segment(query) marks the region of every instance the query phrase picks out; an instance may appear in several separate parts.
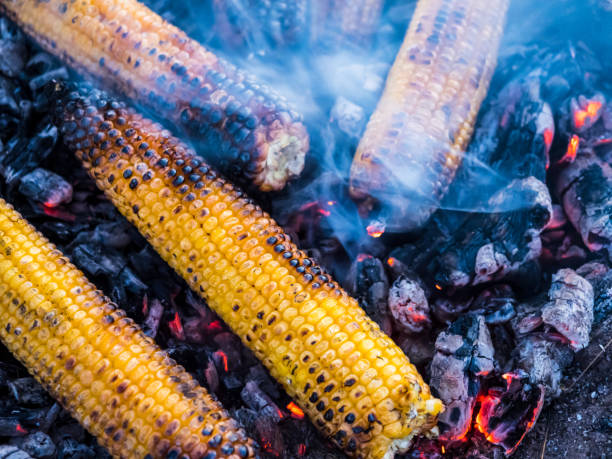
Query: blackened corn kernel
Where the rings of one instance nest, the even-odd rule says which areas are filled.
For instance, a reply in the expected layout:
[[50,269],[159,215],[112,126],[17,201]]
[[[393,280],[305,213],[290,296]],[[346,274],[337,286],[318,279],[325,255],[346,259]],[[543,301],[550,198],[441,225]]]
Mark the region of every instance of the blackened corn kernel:
[[[0,198],[0,324],[0,339],[42,385],[115,457],[153,458],[174,457],[199,458],[212,452],[219,458],[230,457],[218,448],[217,439],[251,457],[254,453],[252,443],[216,401],[181,367],[172,360],[122,311],[91,284],[79,270],[9,205]],[[210,431],[203,432],[202,425],[211,425]],[[214,438],[215,447],[207,444]]]
[[[352,412],[357,419],[353,425],[368,429],[367,415],[374,412],[381,423],[378,435],[362,437],[352,453],[366,457],[381,458],[396,447],[395,441],[407,448],[411,436],[431,429],[442,404],[432,397],[427,386],[403,353],[365,314],[356,302],[334,283],[335,292],[312,287],[313,276],[329,276],[291,242],[289,238],[271,218],[241,192],[205,165],[198,167],[203,176],[198,182],[186,181],[178,189],[166,172],[170,169],[177,169],[195,159],[195,153],[175,138],[162,134],[162,127],[121,106],[117,113],[128,120],[124,129],[133,127],[156,153],[147,159],[136,147],[131,158],[122,158],[122,170],[144,162],[150,169],[153,178],[140,182],[137,189],[131,190],[121,174],[111,186],[105,178],[117,170],[117,164],[107,162],[111,150],[95,149],[96,156],[105,158],[98,167],[87,154],[81,161],[97,184],[161,255],[220,316],[259,358],[326,436],[333,440],[337,430],[350,428],[343,419]],[[84,107],[95,106],[102,93],[91,91],[75,102]],[[81,122],[73,113],[65,112],[57,122]],[[66,143],[81,158],[78,143],[65,139]],[[284,253],[288,253],[300,263],[294,266]],[[337,388],[326,394],[325,389],[332,382]],[[188,192],[196,196],[192,202],[184,200]],[[138,216],[133,213],[133,205],[138,205]],[[154,166],[165,158],[164,167]],[[348,441],[337,444],[346,449]],[[60,95],[57,104],[65,103]],[[183,196],[182,187],[189,191]]]

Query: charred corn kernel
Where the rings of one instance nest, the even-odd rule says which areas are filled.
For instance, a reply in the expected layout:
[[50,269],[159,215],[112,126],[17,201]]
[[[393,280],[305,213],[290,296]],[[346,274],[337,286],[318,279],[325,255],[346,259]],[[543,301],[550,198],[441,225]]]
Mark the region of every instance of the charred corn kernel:
[[495,66],[497,53],[509,0],[419,0],[404,41],[387,79],[385,90],[360,142],[352,164],[350,190],[353,197],[359,200],[365,199],[364,207],[368,208],[377,202],[389,229],[404,231],[419,228],[436,208],[454,176],[473,130],[476,115],[485,96]]
[[0,9],[19,24],[46,49],[77,69],[95,78],[107,86],[126,95],[176,123],[210,154],[209,158],[226,173],[264,191],[283,189],[287,181],[301,173],[309,142],[307,134],[299,116],[288,108],[286,101],[232,65],[219,58],[136,0],[81,0],[77,1],[53,0],[0,0]]
[[392,457],[394,450],[407,448],[413,436],[431,429],[442,407],[404,354],[339,286],[335,281],[292,243],[290,239],[272,219],[238,189],[220,177],[185,145],[155,124],[96,91],[66,92],[57,87],[57,120],[67,145],[73,149],[97,184],[161,255],[208,303],[267,367],[323,433],[353,456],[377,458]]
[[180,366],[171,359],[106,297],[50,243],[4,201],[0,199],[0,330],[0,339],[31,373],[113,456],[123,458],[186,457],[191,458],[254,457],[253,445],[236,423],[208,393]]

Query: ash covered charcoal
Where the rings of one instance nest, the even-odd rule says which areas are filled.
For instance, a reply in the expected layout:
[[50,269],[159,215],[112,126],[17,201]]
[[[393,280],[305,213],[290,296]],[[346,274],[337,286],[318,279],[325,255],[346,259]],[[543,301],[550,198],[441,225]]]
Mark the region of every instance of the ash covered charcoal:
[[62,177],[45,169],[37,168],[22,177],[19,186],[19,191],[24,195],[34,200],[43,204],[47,207],[56,207],[61,204],[70,202],[72,198],[72,186]]
[[163,303],[154,297],[149,303],[146,297],[143,300],[143,314],[146,316],[142,325],[145,334],[152,338],[156,337],[162,317],[163,317],[165,311]]
[[574,351],[582,349],[588,345],[593,318],[593,306],[594,302],[593,289],[590,283],[571,269],[562,269],[552,276],[552,284],[549,290],[549,301],[542,310],[542,319],[544,323],[553,327],[569,340],[571,346]]
[[0,73],[12,78],[17,77],[23,69],[25,65],[25,58],[27,54],[25,39],[23,35],[14,24],[10,23],[8,18],[0,17]]
[[260,389],[257,383],[253,381],[248,381],[245,385],[240,394],[242,399],[246,405],[264,417],[267,418],[277,424],[284,417],[282,412],[270,397]]
[[415,276],[411,276],[402,275],[395,280],[389,290],[388,299],[388,305],[390,313],[395,320],[394,324],[399,327],[402,331],[409,333],[420,333],[430,326],[431,322],[429,305],[426,294],[419,279]]
[[514,352],[519,367],[529,374],[529,378],[532,384],[541,385],[545,387],[547,396],[554,397],[559,396],[561,392],[560,385],[564,370],[569,366],[572,361],[573,357],[571,349],[565,344],[546,335],[536,333],[519,338],[517,347]]
[[49,396],[42,386],[33,378],[29,377],[14,379],[8,383],[10,393],[17,403],[30,406],[45,406],[50,405],[51,400]]
[[504,88],[485,113],[472,141],[466,158],[443,204],[446,208],[474,210],[470,213],[445,211],[436,213],[417,241],[394,250],[390,255],[412,266],[431,285],[438,285],[442,290],[451,292],[458,288],[512,278],[516,284],[527,283],[537,269],[537,261],[542,249],[540,234],[552,216],[552,203],[548,189],[544,183],[549,150],[553,138],[554,124],[550,108],[540,97],[539,81],[534,75],[517,82],[512,82]]
[[516,315],[516,306],[517,302],[515,294],[513,290],[509,285],[503,284],[498,284],[482,291],[474,300],[470,305],[470,311],[483,316],[487,324],[492,325],[497,325],[508,322]]
[[446,409],[439,417],[440,438],[445,441],[459,440],[465,436],[471,425],[472,415],[480,388],[482,378],[495,369],[494,350],[489,331],[482,316],[471,314],[465,314],[452,323],[449,327],[438,336],[435,345],[436,353],[432,361],[430,372],[430,385],[435,394],[445,403]]
[[576,272],[590,282],[593,288],[594,296],[594,306],[593,310],[594,314],[593,325],[595,326],[600,324],[609,316],[612,311],[612,269],[602,263],[592,262],[581,266]]
[[389,293],[389,281],[383,264],[380,259],[366,254],[359,254],[353,262],[348,273],[345,284],[349,292],[358,300],[360,305],[372,319],[376,321],[379,325],[383,326],[386,318],[388,291]]
[[591,251],[605,250],[612,255],[612,166],[600,159],[597,155],[579,150],[575,160],[565,167],[558,176],[556,185],[557,195],[562,202],[565,212],[572,223],[581,236],[584,243]]
[[0,437],[17,437],[26,435],[28,432],[21,424],[17,418],[13,416],[8,417],[0,416]]
[[558,396],[560,392],[560,383],[564,369],[572,362],[572,352],[584,348],[589,342],[589,336],[593,320],[593,288],[590,283],[571,269],[562,269],[554,275],[547,297],[539,296],[517,306],[518,315],[511,323],[519,344],[514,353],[517,359],[519,367],[527,372],[533,384],[542,384],[551,396]]

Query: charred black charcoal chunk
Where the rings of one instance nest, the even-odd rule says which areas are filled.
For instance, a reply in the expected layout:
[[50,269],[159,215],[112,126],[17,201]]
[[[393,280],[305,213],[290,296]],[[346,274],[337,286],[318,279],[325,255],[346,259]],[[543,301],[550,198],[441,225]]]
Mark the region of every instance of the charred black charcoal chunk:
[[39,431],[28,435],[14,439],[12,443],[34,458],[47,459],[54,457],[56,450],[55,445],[50,437],[44,432]]
[[346,282],[349,292],[357,298],[361,306],[371,318],[380,324],[382,323],[387,311],[387,300],[389,289],[389,281],[384,266],[380,260],[370,255],[360,254],[352,264],[348,274]]
[[56,207],[61,204],[71,202],[73,190],[71,185],[62,177],[50,171],[41,168],[37,168],[22,177],[19,186],[19,191],[24,195],[31,199],[51,208]]

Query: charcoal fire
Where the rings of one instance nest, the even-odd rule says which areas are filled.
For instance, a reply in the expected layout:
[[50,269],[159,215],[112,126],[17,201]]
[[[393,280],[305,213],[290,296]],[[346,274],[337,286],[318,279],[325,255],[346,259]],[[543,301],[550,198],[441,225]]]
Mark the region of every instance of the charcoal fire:
[[[470,459],[554,457],[565,454],[596,458],[609,448],[608,383],[612,298],[612,182],[612,62],[609,43],[612,8],[607,0],[511,1],[502,35],[486,27],[504,12],[482,0],[183,0],[143,0],[88,0],[84,2],[0,0],[0,11],[17,11],[16,23],[0,12],[0,193],[125,312],[111,327],[131,321],[170,358],[176,361],[225,408],[258,445],[253,452],[262,458],[340,459],[360,454],[366,459]],[[61,406],[69,398],[89,401],[109,380],[63,365],[53,367],[82,386],[86,395],[57,400],[0,344],[0,459],[109,459],[109,452]],[[428,398],[428,384],[447,404],[438,421],[428,415],[427,435],[411,437],[423,412],[416,397]],[[13,316],[0,325],[0,334],[26,340],[11,348],[24,352],[37,329],[14,326],[21,305],[8,304]],[[21,268],[48,292],[61,268],[47,279],[33,252]],[[217,458],[238,458],[245,451],[218,439],[214,428],[209,437]],[[130,414],[128,395],[111,393],[104,410]],[[0,258],[19,259],[19,247],[30,246],[18,233],[2,234],[18,244],[0,251]],[[188,414],[161,390],[151,396],[177,415]],[[143,365],[149,394],[165,375]],[[426,157],[461,144],[452,163]],[[358,160],[371,139],[379,139],[371,165]],[[367,166],[361,184],[350,175],[352,162]],[[88,330],[78,312],[68,332]],[[113,364],[135,349],[113,347]],[[0,299],[6,302],[3,288],[11,274],[0,268]],[[498,37],[501,41],[495,70],[490,60]],[[223,178],[208,165],[208,159],[224,168]],[[39,297],[20,292],[27,307]],[[374,124],[383,108],[394,116]],[[231,182],[247,184],[249,198]],[[76,356],[92,358],[98,354],[83,350]],[[50,331],[49,348],[61,337]],[[416,32],[402,46],[408,27]],[[124,332],[107,343],[123,343]],[[400,62],[415,71],[398,71]],[[52,387],[70,391],[62,381]],[[65,298],[79,298],[71,288]],[[59,90],[78,87],[79,94]]]

